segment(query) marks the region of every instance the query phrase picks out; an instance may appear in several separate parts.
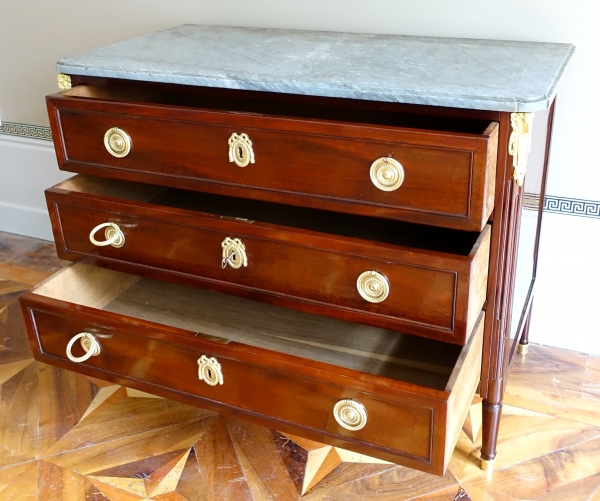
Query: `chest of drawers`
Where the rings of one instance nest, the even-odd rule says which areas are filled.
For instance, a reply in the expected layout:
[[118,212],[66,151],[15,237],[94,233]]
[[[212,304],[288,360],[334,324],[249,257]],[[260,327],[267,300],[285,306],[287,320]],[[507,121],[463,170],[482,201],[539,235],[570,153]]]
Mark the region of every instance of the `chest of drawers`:
[[[528,155],[530,114],[510,113],[524,107],[543,110],[551,103],[558,78],[572,51],[571,46],[437,40],[437,46],[472,54],[512,50],[522,58],[516,70],[544,56],[544,68],[530,68],[544,91],[534,104],[517,95],[487,96],[457,88],[435,93],[429,80],[422,80],[423,95],[396,80],[402,71],[410,81],[421,75],[407,73],[407,50],[432,49],[430,39],[195,27],[186,26],[59,62],[71,84],[47,101],[60,168],[80,174],[46,191],[59,257],[78,262],[21,297],[35,354],[46,362],[223,412],[235,412],[273,428],[439,474],[444,472],[476,389],[484,399],[484,461],[493,461],[506,367],[519,339],[526,345],[526,322],[531,308],[534,273],[517,269],[523,170]],[[534,148],[542,150],[537,166],[545,171],[552,113],[545,112]],[[400,58],[386,83],[371,78],[372,66],[393,61]],[[522,281],[530,292],[513,308],[513,291]],[[331,72],[319,75],[323,62],[311,61],[317,49],[323,51]],[[442,82],[455,69],[442,58],[437,62]],[[238,51],[258,50],[250,67]],[[510,314],[521,318],[511,341]],[[380,61],[364,61],[358,54],[376,53]],[[473,80],[468,68],[462,68],[462,79]]]

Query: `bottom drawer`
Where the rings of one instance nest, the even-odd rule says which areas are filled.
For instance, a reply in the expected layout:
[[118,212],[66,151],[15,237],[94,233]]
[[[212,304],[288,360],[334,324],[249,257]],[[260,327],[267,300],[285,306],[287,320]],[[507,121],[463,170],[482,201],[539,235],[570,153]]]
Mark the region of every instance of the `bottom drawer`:
[[483,322],[482,313],[467,346],[463,348],[372,327],[325,318],[236,297],[219,294],[76,263],[21,297],[29,328],[31,344],[39,360],[100,378],[108,379],[221,412],[238,411],[267,426],[437,474],[444,473],[479,379]]

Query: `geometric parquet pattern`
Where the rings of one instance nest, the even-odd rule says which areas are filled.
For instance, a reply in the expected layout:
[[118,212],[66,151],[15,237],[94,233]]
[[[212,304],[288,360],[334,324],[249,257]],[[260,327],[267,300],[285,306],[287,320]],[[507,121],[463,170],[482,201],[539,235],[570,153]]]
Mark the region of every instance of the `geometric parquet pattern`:
[[17,296],[63,265],[53,253],[51,243],[0,233],[0,276],[9,280],[0,280],[0,501],[122,501],[145,500],[168,501],[285,501],[289,500],[368,501],[466,501],[493,500],[600,501],[600,358],[541,346],[531,346],[529,354],[514,361],[506,395],[494,473],[485,475],[478,466],[481,403],[474,402],[445,477],[437,477],[274,431],[269,429],[42,364],[33,360],[27,344]]

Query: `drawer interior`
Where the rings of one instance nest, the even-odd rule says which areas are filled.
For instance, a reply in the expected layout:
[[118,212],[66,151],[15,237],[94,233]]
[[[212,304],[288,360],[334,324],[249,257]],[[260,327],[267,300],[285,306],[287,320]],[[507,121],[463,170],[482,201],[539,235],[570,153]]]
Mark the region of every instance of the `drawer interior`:
[[259,223],[295,228],[324,234],[341,236],[467,257],[475,252],[480,233],[427,226],[411,223],[350,214],[337,213],[321,210],[177,189],[173,188],[164,188],[136,183],[84,175],[79,175],[56,186],[57,189],[80,193],[84,195],[94,195],[127,201],[141,201],[169,208],[190,211],[212,217],[223,217],[250,224]]
[[241,344],[264,349],[273,354],[282,354],[309,360],[311,364],[325,364],[442,391],[450,391],[466,348],[415,337],[391,331],[314,315],[237,297],[216,293],[176,284],[153,280],[115,271],[77,263],[53,276],[33,291],[35,295],[115,313],[131,319],[134,324],[137,319],[181,329],[181,334],[223,344]]
[[183,90],[179,87],[177,91],[170,90],[165,86],[154,85],[146,83],[127,82],[117,86],[79,85],[61,95],[83,98],[174,106],[217,111],[228,110],[227,113],[239,113],[268,115],[291,118],[311,119],[371,125],[377,125],[436,131],[482,135],[490,125],[489,120],[475,119],[405,112],[398,112],[392,103],[380,103],[375,107],[349,99],[328,99],[305,96],[285,95],[274,95],[269,93],[196,87]]

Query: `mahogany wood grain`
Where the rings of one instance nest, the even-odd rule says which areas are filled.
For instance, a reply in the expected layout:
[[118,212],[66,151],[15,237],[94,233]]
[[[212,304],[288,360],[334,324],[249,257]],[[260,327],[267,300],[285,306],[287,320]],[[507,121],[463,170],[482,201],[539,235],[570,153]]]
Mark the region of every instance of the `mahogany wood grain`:
[[[40,359],[97,377],[119,380],[124,378],[140,387],[202,405],[206,403],[285,423],[285,429],[313,437],[360,452],[367,442],[373,454],[441,475],[447,463],[447,420],[456,421],[455,415],[467,410],[447,403],[465,390],[463,379],[473,388],[477,383],[479,350],[481,328],[472,341],[453,358],[455,366],[450,375],[431,374],[445,381],[440,389],[379,377],[369,378],[359,372],[246,345],[240,342],[216,342],[213,337],[196,336],[195,332],[105,311],[56,298],[67,281],[84,285],[87,280],[123,284],[122,274],[78,264],[31,292],[20,297],[32,335],[33,348]],[[332,407],[339,398],[350,398],[360,401],[368,410],[368,423],[361,431],[351,432],[340,427],[332,417]],[[100,355],[80,364],[69,363],[65,356],[66,343],[82,330],[98,334],[102,350]],[[198,381],[196,360],[203,354],[217,357],[224,371],[224,385],[212,387]],[[275,332],[282,332],[282,319],[259,313]],[[155,294],[155,304],[147,304],[148,310],[170,312],[163,304],[164,294]],[[436,351],[434,341],[422,355],[430,357],[433,351],[444,352],[443,344]],[[225,308],[221,322],[233,318]],[[252,301],[237,300],[246,302],[247,314],[251,314]],[[222,325],[225,332],[234,332],[235,326]],[[314,317],[310,326],[314,328],[322,319]],[[284,315],[303,315],[289,310],[283,310]],[[348,333],[340,332],[340,339],[348,338]],[[186,293],[195,294],[203,292],[191,289]],[[289,334],[284,326],[282,334]]]
[[[519,315],[521,319],[517,332],[517,337],[523,328],[532,301],[541,223],[541,211],[538,217],[535,239],[533,276],[528,275],[531,282],[530,291],[524,305],[520,306],[518,310],[513,312],[514,295],[517,267],[518,236],[522,207],[522,189],[518,188],[512,178],[512,158],[508,154],[508,141],[510,130],[510,114],[506,113],[501,116],[499,136],[499,153],[497,166],[496,199],[491,244],[491,253],[487,305],[486,327],[484,339],[484,350],[480,394],[484,399],[482,429],[482,447],[481,458],[492,461],[496,454],[496,443],[502,408],[502,403],[512,351],[517,347],[515,342],[511,348],[510,331],[511,315]],[[545,152],[541,155],[542,173],[541,200],[544,196],[551,141],[551,135],[555,105],[553,101],[546,121],[536,125],[545,129]]]
[[[47,98],[59,162],[64,170],[148,181],[152,183],[271,201],[321,207],[337,211],[391,218],[475,231],[481,230],[493,208],[497,123],[488,123],[483,129],[474,121],[469,132],[436,130],[437,121],[431,123],[432,130],[397,127],[375,123],[360,123],[361,116],[354,117],[354,123],[307,117],[285,117],[244,112],[238,113],[173,105],[170,97],[137,95],[101,92],[94,87],[82,86]],[[390,193],[374,187],[369,175],[370,164],[378,158],[392,156],[404,166],[405,180],[400,188]],[[253,143],[257,163],[241,168],[228,161],[228,138],[234,133],[247,133]],[[125,158],[115,158],[107,152],[103,142],[104,133],[114,125],[124,130],[132,137],[132,150]]]
[[512,196],[512,167],[509,163],[508,146],[510,131],[510,114],[503,113],[500,120],[498,157],[496,173],[496,197],[492,228],[485,331],[483,346],[483,359],[480,395],[484,399],[482,427],[483,444],[482,449],[482,459],[491,460],[495,457],[495,451],[502,396],[502,381],[504,377],[504,357],[506,345],[506,334],[501,330],[503,309],[507,294],[505,281],[507,272],[507,249],[511,233],[510,209]]
[[[77,260],[83,255],[93,255],[103,259],[159,268],[172,272],[173,281],[181,274],[196,276],[208,288],[272,302],[276,299],[296,309],[305,310],[315,306],[324,314],[459,344],[466,342],[485,299],[489,253],[489,226],[476,239],[476,234],[450,234],[447,239],[435,238],[435,231],[390,222],[382,226],[375,221],[353,218],[345,224],[342,217],[336,216],[327,226],[328,215],[299,208],[292,211],[280,206],[271,207],[259,215],[285,213],[286,227],[257,221],[252,224],[222,218],[222,213],[213,214],[121,198],[95,195],[99,191],[107,192],[108,180],[101,180],[102,190],[75,191],[76,180],[49,190],[47,194],[60,256]],[[390,283],[390,294],[384,302],[373,304],[361,298],[355,282],[361,273],[369,270],[379,271]],[[125,245],[120,248],[94,246],[89,239],[89,230],[106,221],[117,223],[125,234]],[[221,243],[226,237],[242,239],[248,255],[248,266],[238,269],[221,267],[222,252]],[[372,237],[367,240],[314,231],[325,226],[332,231]],[[418,248],[432,243],[441,249],[465,254],[459,255]],[[202,195],[195,194],[196,207],[207,210],[213,207],[201,201]],[[253,204],[245,203],[244,216],[253,216]],[[235,200],[228,199],[216,206],[237,204]],[[118,181],[112,181],[122,194],[123,188]],[[414,248],[400,247],[403,242]],[[92,182],[86,177],[84,185]]]

